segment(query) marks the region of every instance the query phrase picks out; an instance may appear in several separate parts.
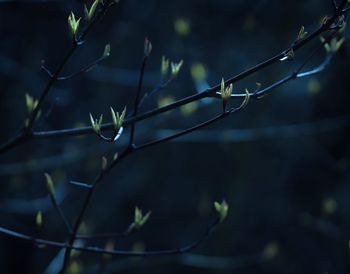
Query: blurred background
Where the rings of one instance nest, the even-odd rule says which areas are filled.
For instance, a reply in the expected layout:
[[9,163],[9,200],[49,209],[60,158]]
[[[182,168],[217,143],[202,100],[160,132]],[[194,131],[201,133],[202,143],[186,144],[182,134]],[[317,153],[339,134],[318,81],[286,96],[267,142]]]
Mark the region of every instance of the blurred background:
[[[182,247],[198,239],[215,215],[212,202],[225,198],[230,207],[227,220],[202,244],[190,253],[177,256],[153,258],[109,258],[94,254],[76,254],[69,269],[69,273],[281,273],[345,273],[349,271],[350,204],[349,83],[348,72],[350,45],[346,42],[326,70],[313,77],[292,81],[274,90],[271,95],[259,101],[252,100],[243,111],[213,125],[171,142],[140,151],[119,164],[98,189],[90,205],[82,227],[82,233],[121,232],[133,221],[134,206],[153,211],[150,220],[140,231],[128,237],[110,242],[117,249],[141,251]],[[302,24],[309,33],[318,28],[322,16],[332,13],[331,1],[256,0],[250,1],[237,0],[149,1],[121,0],[96,26],[65,68],[64,75],[73,73],[100,57],[106,44],[111,44],[111,55],[92,70],[69,80],[57,82],[46,101],[36,130],[51,130],[89,125],[89,111],[96,117],[102,113],[106,122],[110,122],[109,106],[120,111],[126,105],[128,110],[132,109],[143,52],[144,37],[148,37],[154,46],[146,70],[143,93],[148,93],[161,83],[160,67],[162,55],[174,62],[185,61],[177,78],[163,90],[146,99],[139,112],[144,112],[206,89],[286,49],[295,39]],[[0,220],[3,227],[49,239],[63,241],[67,239],[67,234],[47,195],[44,172],[50,173],[54,179],[58,199],[71,222],[75,220],[84,196],[84,190],[68,184],[69,180],[91,183],[100,169],[102,156],[112,159],[114,153],[122,150],[128,135],[127,129],[117,144],[103,143],[94,135],[31,141],[0,156]],[[50,77],[39,67],[44,59],[47,68],[55,69],[71,45],[67,23],[69,11],[83,17],[83,1],[23,1],[0,1],[0,108],[1,122],[0,141],[4,142],[13,135],[23,122],[26,114],[25,93],[38,98]],[[28,242],[0,235],[0,273],[56,273],[62,258],[62,250],[54,248],[39,248]],[[207,120],[221,111],[221,102],[216,100],[202,100],[137,124],[137,144],[156,139]],[[235,94],[247,88],[253,92],[258,81],[264,87],[291,73],[319,43],[317,39],[298,53],[293,62],[281,62],[234,85]],[[36,231],[35,216],[39,210],[43,212],[43,231]],[[326,55],[321,51],[304,69],[316,67]],[[80,243],[105,246],[106,240]],[[240,101],[231,101],[232,106],[239,105]]]

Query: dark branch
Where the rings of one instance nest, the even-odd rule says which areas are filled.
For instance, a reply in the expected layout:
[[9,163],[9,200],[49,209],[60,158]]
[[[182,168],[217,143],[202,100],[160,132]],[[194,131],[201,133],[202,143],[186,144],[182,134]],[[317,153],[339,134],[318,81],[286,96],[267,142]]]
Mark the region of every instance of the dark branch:
[[31,236],[0,227],[0,233],[5,234],[9,236],[33,242],[35,244],[61,248],[65,248],[68,250],[74,250],[94,253],[110,255],[119,256],[139,257],[154,256],[160,256],[181,254],[192,250],[199,246],[203,242],[212,234],[215,229],[220,223],[219,217],[217,218],[207,227],[206,231],[202,234],[200,238],[188,245],[179,248],[173,249],[152,251],[138,252],[119,250],[110,250],[104,249],[99,247],[91,246],[84,247],[66,243],[42,239]]

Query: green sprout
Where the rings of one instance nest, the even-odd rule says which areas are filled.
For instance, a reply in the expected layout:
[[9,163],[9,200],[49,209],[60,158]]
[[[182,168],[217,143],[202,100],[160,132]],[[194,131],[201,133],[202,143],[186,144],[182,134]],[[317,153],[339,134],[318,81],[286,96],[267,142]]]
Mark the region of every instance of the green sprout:
[[42,226],[43,220],[42,212],[40,211],[38,211],[35,218],[36,225],[39,230]]
[[327,53],[332,54],[336,53],[341,47],[345,41],[345,39],[343,36],[342,38],[338,40],[337,38],[332,38],[331,41],[326,43],[324,38],[321,35],[321,42],[324,43],[324,46]]
[[90,119],[91,125],[95,133],[99,135],[101,131],[101,128],[103,116],[101,113],[99,120],[94,120],[94,119],[91,113],[90,114]]
[[106,58],[110,56],[110,53],[111,49],[110,44],[106,44],[103,54],[103,56],[101,57]]
[[135,207],[134,216],[134,220],[132,224],[131,223],[131,228],[134,229],[140,229],[148,220],[151,214],[151,211],[149,211],[145,214],[147,215],[143,215],[142,210],[137,207]]
[[118,132],[120,128],[121,128],[125,118],[126,112],[126,108],[125,106],[121,114],[120,115],[118,111],[117,114],[112,107],[110,107],[113,123],[114,126],[117,132]]
[[55,195],[54,183],[51,176],[49,175],[51,174],[45,173],[46,183],[47,191],[48,191],[50,195]]
[[101,166],[102,170],[105,170],[107,168],[108,162],[107,158],[104,156],[103,155],[101,162]]
[[301,27],[298,34],[296,42],[297,41],[299,41],[305,38],[308,33],[308,32],[305,31],[305,27],[303,26],[302,26]]
[[173,77],[176,77],[179,73],[184,62],[185,61],[181,60],[177,63],[175,62],[171,62],[171,73]]
[[248,89],[246,87],[245,92],[246,95],[245,98],[242,104],[242,108],[244,108],[248,105],[250,98],[251,95],[250,94]]
[[222,100],[226,103],[230,100],[232,94],[233,88],[232,82],[228,87],[225,87],[225,82],[223,78],[222,77],[220,92],[221,92],[221,96]]
[[214,202],[214,207],[218,215],[220,222],[223,222],[227,216],[228,210],[229,209],[228,205],[224,199],[221,203],[217,202]]
[[89,10],[88,9],[86,5],[84,7],[85,15],[87,20],[90,21],[93,17],[95,13],[96,9],[98,5],[101,1],[102,0],[95,0],[91,6]]
[[34,98],[27,93],[25,95],[25,100],[28,113],[30,113],[36,108],[38,104],[38,100],[34,100]]
[[169,70],[169,64],[170,66],[169,59],[165,58],[165,56],[162,56],[161,69],[161,75],[164,79],[167,75]]
[[81,18],[80,17],[77,21],[73,12],[71,12],[68,18],[68,24],[70,31],[71,34],[74,39],[76,39],[76,37],[79,27]]

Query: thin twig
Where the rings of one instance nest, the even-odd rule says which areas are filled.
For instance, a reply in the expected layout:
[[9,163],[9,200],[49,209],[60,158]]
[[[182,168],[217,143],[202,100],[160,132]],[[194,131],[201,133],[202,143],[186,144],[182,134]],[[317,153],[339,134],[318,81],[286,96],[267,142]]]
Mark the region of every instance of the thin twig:
[[[83,68],[76,72],[65,76],[57,77],[57,81],[69,80],[73,78],[91,70],[95,67],[102,61],[107,58],[103,56],[94,61],[90,64],[87,65]],[[50,76],[48,77],[53,78],[54,76],[52,72],[44,65],[42,63],[41,68]]]
[[9,236],[33,242],[35,244],[61,248],[66,248],[66,250],[74,250],[94,253],[110,255],[118,256],[143,257],[173,255],[185,253],[194,249],[207,239],[213,232],[220,222],[219,218],[216,218],[207,228],[205,232],[195,241],[188,245],[175,249],[161,250],[140,252],[119,250],[108,250],[103,248],[92,246],[79,246],[62,242],[47,240],[38,238],[21,233],[1,227],[0,228],[0,233],[5,234]]
[[56,199],[56,198],[53,193],[49,193],[50,199],[52,203],[54,208],[55,208],[59,215],[66,228],[68,232],[68,233],[72,233],[72,228],[70,223],[67,218],[62,209],[58,203]]
[[[145,69],[146,64],[148,56],[146,55],[144,55],[141,66],[140,70],[140,74],[138,84],[136,95],[134,102],[134,106],[131,119],[136,117],[136,116],[138,112],[140,99],[142,88],[144,75]],[[129,149],[133,145],[136,123],[132,123],[131,126],[129,144]]]

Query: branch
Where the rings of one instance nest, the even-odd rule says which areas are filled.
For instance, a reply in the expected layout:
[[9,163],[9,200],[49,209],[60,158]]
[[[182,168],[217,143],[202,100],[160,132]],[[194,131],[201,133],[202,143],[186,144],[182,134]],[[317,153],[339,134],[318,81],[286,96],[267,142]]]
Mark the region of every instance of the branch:
[[142,257],[158,256],[173,255],[185,253],[192,250],[196,248],[210,236],[220,223],[220,219],[216,218],[207,228],[205,232],[195,241],[188,245],[178,248],[174,249],[162,250],[139,252],[119,250],[108,250],[103,248],[92,246],[83,247],[72,244],[67,244],[67,243],[49,240],[34,237],[1,227],[0,228],[0,233],[5,234],[9,236],[32,242],[35,244],[61,248],[66,248],[66,250],[74,250],[87,252],[117,256]]
[[79,37],[78,39],[74,40],[73,44],[70,50],[66,54],[62,61],[56,70],[51,77],[40,96],[37,105],[30,114],[27,120],[28,122],[25,127],[20,130],[20,134],[10,139],[7,143],[0,147],[0,153],[3,153],[23,142],[32,138],[32,128],[35,122],[42,107],[43,103],[56,81],[58,80],[59,76],[68,62],[71,58],[78,47],[83,43],[85,38],[88,34],[93,26],[103,17],[109,7],[113,6],[114,1],[106,1],[102,6],[97,15],[85,29]]
[[66,228],[69,233],[72,233],[72,228],[68,220],[63,211],[58,203],[54,194],[54,193],[49,192],[50,199],[52,203],[54,208],[55,208],[59,215]]
[[[83,68],[76,72],[65,76],[57,77],[57,79],[55,80],[59,81],[68,80],[80,75],[91,70],[96,66],[102,61],[107,58],[105,57],[107,56],[102,56],[94,61],[90,64],[87,65]],[[48,77],[53,78],[54,76],[54,74],[43,64],[42,63],[41,68],[50,76]]]
[[[339,17],[335,15],[330,19],[317,30],[305,39],[293,44],[293,46],[277,55],[233,77],[226,81],[225,84],[235,83],[261,70],[278,62],[291,50],[295,52],[324,32],[328,31],[331,24]],[[125,120],[123,125],[126,126],[142,121],[177,108],[186,104],[206,98],[211,97],[218,97],[217,93],[220,89],[220,84],[199,93],[186,97],[166,106],[148,111],[142,114]],[[38,131],[33,133],[33,137],[34,139],[62,137],[69,136],[78,136],[88,134],[93,134],[94,132],[91,127],[83,127],[77,128],[47,131]],[[299,78],[309,76],[319,72],[323,70],[330,60],[324,62],[324,66],[321,66],[316,69],[305,74],[300,74],[296,77]],[[109,130],[113,128],[113,123],[106,123],[101,126],[101,130]],[[279,82],[276,82],[273,86],[269,87],[269,90],[278,86],[290,80],[288,76],[288,79],[284,79]],[[243,98],[246,94],[233,94],[231,98],[236,99]],[[348,11],[348,9],[336,12],[338,15]],[[251,94],[253,98],[257,98],[257,94]]]
[[[140,71],[138,86],[135,99],[134,102],[134,108],[132,114],[131,119],[136,117],[135,116],[137,115],[139,107],[141,94],[143,82],[144,75],[146,63],[150,52],[149,53],[144,55],[141,66]],[[131,123],[131,126],[130,135],[128,147],[130,148],[133,146],[135,129],[136,123],[134,122],[135,123]],[[146,54],[146,47],[149,47],[150,43],[146,37],[145,40],[145,52]],[[150,48],[152,47],[151,45]]]
[[[250,93],[251,98],[255,99],[259,99],[259,95],[264,94],[284,84],[293,79],[298,78],[308,77],[318,73],[322,72],[330,62],[334,54],[328,54],[324,60],[320,65],[313,69],[302,73],[298,73],[296,76],[293,74],[287,76],[265,88],[260,90],[260,93]],[[59,130],[45,131],[38,131],[33,133],[33,139],[42,139],[62,137],[71,136],[77,136],[95,133],[91,127],[82,127],[80,128],[76,128]],[[183,99],[164,107],[150,111],[140,115],[133,118],[126,119],[122,126],[126,127],[135,122],[139,122],[169,110],[175,109],[179,105],[184,105],[183,101],[187,99]],[[209,97],[222,99],[220,95],[217,91],[215,94],[211,95],[200,93],[196,95],[188,97],[192,99],[195,96],[200,99]],[[108,130],[113,129],[113,123],[107,123],[100,127],[104,130]],[[239,99],[243,98],[247,95],[243,93],[236,94],[232,94],[231,97],[233,99]]]

